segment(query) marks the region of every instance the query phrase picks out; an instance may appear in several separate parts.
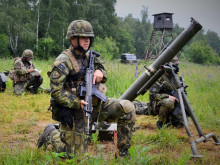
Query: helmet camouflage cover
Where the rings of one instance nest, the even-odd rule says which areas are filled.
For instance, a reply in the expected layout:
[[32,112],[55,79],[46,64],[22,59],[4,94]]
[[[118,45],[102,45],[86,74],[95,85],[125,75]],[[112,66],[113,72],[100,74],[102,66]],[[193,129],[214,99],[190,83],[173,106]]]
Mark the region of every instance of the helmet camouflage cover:
[[84,37],[94,37],[93,29],[91,24],[87,21],[83,20],[75,20],[77,21],[72,21],[69,26],[67,32],[67,34],[66,39],[70,39],[70,38],[75,36]]
[[22,55],[22,57],[26,57],[33,58],[33,51],[29,49],[25,49]]
[[175,64],[179,64],[180,62],[178,57],[176,55],[171,61],[171,63]]

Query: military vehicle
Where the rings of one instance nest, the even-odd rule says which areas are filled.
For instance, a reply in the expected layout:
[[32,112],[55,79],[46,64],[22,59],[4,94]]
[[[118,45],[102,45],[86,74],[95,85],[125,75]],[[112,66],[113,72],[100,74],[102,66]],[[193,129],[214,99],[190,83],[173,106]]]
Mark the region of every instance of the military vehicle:
[[137,64],[138,62],[136,55],[127,53],[122,53],[121,58],[121,63],[126,64]]

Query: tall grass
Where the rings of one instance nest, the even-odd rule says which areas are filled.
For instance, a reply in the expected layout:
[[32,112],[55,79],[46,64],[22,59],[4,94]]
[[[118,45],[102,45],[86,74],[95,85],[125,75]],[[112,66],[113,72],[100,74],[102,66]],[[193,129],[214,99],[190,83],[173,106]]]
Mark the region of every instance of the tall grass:
[[[51,114],[48,110],[50,96],[45,93],[34,95],[26,93],[20,96],[13,95],[12,81],[8,78],[7,87],[5,92],[0,94],[0,161],[3,164],[73,164],[160,164],[186,164],[189,160],[188,154],[189,154],[188,148],[190,147],[187,141],[187,137],[183,135],[178,135],[175,129],[168,129],[156,130],[155,122],[157,118],[152,118],[144,116],[138,118],[137,124],[144,124],[154,129],[154,130],[143,129],[137,130],[132,138],[131,159],[112,159],[112,155],[105,155],[102,150],[102,147],[98,147],[99,143],[94,143],[98,153],[88,153],[88,155],[80,155],[70,160],[65,160],[61,159],[59,154],[56,154],[49,151],[36,150],[36,140],[43,131],[38,129],[39,123],[45,123],[56,122],[51,119]],[[190,85],[187,89],[187,96],[199,122],[203,129],[207,129],[212,131],[218,135],[220,132],[220,99],[219,95],[220,87],[220,66],[205,66],[182,62],[180,65],[180,74],[183,74],[187,85]],[[105,64],[108,74],[108,80],[106,84],[108,88],[107,96],[118,98],[132,85],[137,78],[135,76],[136,65],[125,65],[121,64],[117,61],[107,61]],[[41,74],[44,79],[42,86],[49,89],[49,79],[46,74],[51,68],[54,58],[47,61],[33,61],[38,69],[42,71]],[[0,59],[0,71],[9,70],[13,67],[13,59]],[[192,164],[206,164],[219,162],[211,160],[210,156],[204,151],[205,158],[201,161],[196,161]],[[141,101],[148,102],[148,92],[144,95],[138,96],[136,99]],[[138,72],[142,69],[144,64],[138,65]],[[138,76],[142,75],[142,71]],[[183,150],[187,150],[185,153]]]
[[187,95],[190,103],[196,115],[198,120],[201,124],[202,125],[215,130],[220,130],[220,96],[219,98],[220,90],[220,66],[204,66],[196,64],[188,63],[182,63],[180,69],[182,75],[183,73],[185,78],[186,84],[190,85],[187,89]]

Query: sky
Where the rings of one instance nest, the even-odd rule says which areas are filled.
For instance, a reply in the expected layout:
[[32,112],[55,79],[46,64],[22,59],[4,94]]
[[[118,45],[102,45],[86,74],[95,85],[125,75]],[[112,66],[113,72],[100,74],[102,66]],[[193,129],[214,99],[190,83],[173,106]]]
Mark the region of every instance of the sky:
[[128,15],[128,14],[132,14],[133,18],[137,18],[141,19],[141,14],[140,14],[143,7],[144,6],[148,7],[148,12],[149,18],[152,24],[154,17],[151,15],[165,12],[169,13],[173,13],[173,23],[177,23],[180,27],[187,28],[190,24],[191,16],[203,26],[203,29],[206,33],[208,29],[209,30],[216,32],[220,38],[220,0],[117,0],[117,3],[115,7],[116,12],[118,17],[124,17]]

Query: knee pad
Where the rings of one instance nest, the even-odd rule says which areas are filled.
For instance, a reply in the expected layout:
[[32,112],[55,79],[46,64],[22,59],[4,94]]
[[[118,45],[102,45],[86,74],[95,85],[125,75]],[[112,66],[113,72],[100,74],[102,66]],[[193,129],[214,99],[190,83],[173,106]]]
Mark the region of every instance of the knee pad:
[[163,106],[170,109],[174,109],[174,101],[172,99],[168,98],[167,99],[163,99],[161,102],[161,106]]
[[135,110],[135,107],[133,103],[128,100],[120,100],[120,104],[122,107],[125,113],[129,113]]

